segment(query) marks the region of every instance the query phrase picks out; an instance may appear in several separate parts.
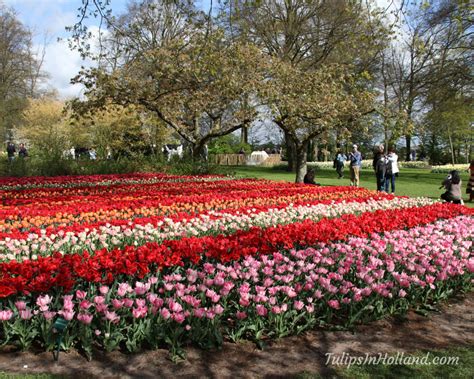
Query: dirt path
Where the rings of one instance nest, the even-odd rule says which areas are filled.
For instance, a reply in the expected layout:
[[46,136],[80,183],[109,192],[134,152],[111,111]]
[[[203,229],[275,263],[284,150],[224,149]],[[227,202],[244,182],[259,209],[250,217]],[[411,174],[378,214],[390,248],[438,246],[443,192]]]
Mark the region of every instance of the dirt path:
[[76,352],[61,355],[58,364],[53,361],[51,353],[42,353],[38,354],[15,352],[0,354],[0,371],[23,373],[52,373],[75,377],[126,378],[132,377],[145,378],[205,377],[210,378],[269,378],[288,377],[304,371],[318,371],[322,374],[330,374],[333,370],[325,365],[327,353],[343,354],[343,352],[354,355],[403,352],[408,353],[418,350],[474,345],[474,291],[462,299],[453,301],[448,305],[444,306],[441,313],[431,313],[428,318],[411,312],[404,322],[388,321],[380,321],[358,328],[357,333],[313,331],[300,336],[287,338],[274,342],[263,351],[256,349],[252,343],[237,344],[225,343],[221,350],[211,352],[192,348],[187,349],[188,360],[177,365],[168,360],[168,353],[164,350],[146,352],[135,355],[127,355],[117,352],[96,356],[92,362],[88,362]]

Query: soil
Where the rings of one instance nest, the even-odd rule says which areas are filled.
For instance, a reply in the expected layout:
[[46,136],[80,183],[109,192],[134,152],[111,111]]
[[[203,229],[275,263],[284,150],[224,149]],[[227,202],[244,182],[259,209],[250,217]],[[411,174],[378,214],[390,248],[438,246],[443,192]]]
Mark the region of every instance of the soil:
[[326,366],[327,353],[333,353],[337,355],[344,353],[354,356],[383,353],[412,353],[418,350],[439,349],[474,345],[474,291],[464,297],[443,305],[438,313],[432,312],[426,317],[411,311],[404,320],[382,320],[366,325],[358,327],[355,332],[345,331],[325,331],[317,330],[297,336],[274,341],[262,351],[253,344],[248,342],[239,344],[225,343],[220,350],[206,351],[195,348],[188,348],[186,361],[175,364],[169,360],[169,356],[167,350],[148,351],[133,355],[116,352],[108,354],[100,353],[95,355],[93,361],[89,362],[77,352],[61,353],[58,362],[54,361],[51,353],[13,352],[4,352],[0,354],[0,371],[23,374],[44,373],[63,375],[67,377],[102,378],[174,378],[178,377],[201,378],[272,378],[293,377],[302,372],[318,372],[324,376],[334,373],[333,367]]

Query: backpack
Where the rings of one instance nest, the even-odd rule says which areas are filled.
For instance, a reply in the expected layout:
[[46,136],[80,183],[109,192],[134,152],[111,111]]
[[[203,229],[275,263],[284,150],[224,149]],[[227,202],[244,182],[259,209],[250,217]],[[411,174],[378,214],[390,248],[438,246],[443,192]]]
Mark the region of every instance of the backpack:
[[385,173],[388,175],[392,175],[392,161],[389,159],[385,157]]

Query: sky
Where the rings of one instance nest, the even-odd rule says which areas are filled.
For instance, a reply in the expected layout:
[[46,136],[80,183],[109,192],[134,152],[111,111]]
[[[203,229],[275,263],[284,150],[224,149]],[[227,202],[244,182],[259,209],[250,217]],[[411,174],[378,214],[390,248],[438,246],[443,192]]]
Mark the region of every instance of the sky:
[[[69,49],[66,39],[69,35],[64,28],[74,24],[77,19],[77,10],[81,5],[81,0],[3,0],[4,4],[17,12],[17,18],[33,32],[35,51],[40,53],[45,45],[45,57],[42,69],[49,75],[47,86],[57,89],[60,98],[67,99],[81,95],[81,85],[70,85],[70,79],[76,75],[83,65],[87,65],[91,63],[83,61],[78,53]],[[119,12],[125,9],[126,0],[112,0],[113,7]],[[90,26],[99,25],[99,20],[90,20]]]
[[[45,57],[42,69],[49,75],[47,86],[56,89],[61,99],[67,99],[80,96],[82,88],[78,85],[71,85],[70,81],[78,72],[82,66],[89,66],[91,62],[83,61],[77,52],[69,49],[66,39],[69,35],[64,28],[74,24],[77,19],[77,11],[83,0],[0,0],[0,2],[13,9],[17,12],[17,16],[22,23],[32,30],[34,37],[35,50],[39,53],[45,48]],[[111,0],[111,4],[114,14],[121,14],[126,8],[127,0]],[[196,6],[207,10],[209,6],[209,0],[196,1]],[[93,29],[99,26],[99,19],[89,19],[87,24]],[[386,7],[393,0],[376,0],[379,6]]]

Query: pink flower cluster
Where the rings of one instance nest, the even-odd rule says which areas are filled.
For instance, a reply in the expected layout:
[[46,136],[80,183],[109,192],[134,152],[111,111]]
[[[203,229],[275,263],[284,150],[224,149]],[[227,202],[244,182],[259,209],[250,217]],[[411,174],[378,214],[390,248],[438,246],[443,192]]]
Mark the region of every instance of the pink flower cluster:
[[330,321],[332,313],[343,319],[376,300],[386,305],[393,304],[395,300],[404,298],[416,303],[430,291],[434,293],[459,284],[451,278],[460,278],[469,284],[474,272],[474,260],[472,249],[474,234],[471,217],[462,216],[410,229],[374,234],[369,238],[350,237],[346,242],[321,243],[316,247],[247,258],[225,264],[205,262],[200,268],[174,268],[174,272],[148,278],[133,284],[119,281],[111,286],[101,285],[94,289],[82,289],[55,299],[48,294],[16,301],[14,308],[0,309],[0,320],[6,322],[16,318],[29,320],[35,317],[50,320],[56,313],[67,320],[77,319],[79,323],[99,331],[110,325],[124,330],[135,321],[152,319],[158,325],[169,325],[191,334],[193,322],[204,319],[217,321],[214,327],[225,324],[229,327],[236,322],[255,323],[257,319],[265,322],[269,331],[273,318],[296,314]]

